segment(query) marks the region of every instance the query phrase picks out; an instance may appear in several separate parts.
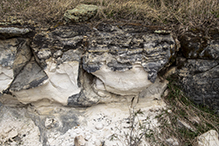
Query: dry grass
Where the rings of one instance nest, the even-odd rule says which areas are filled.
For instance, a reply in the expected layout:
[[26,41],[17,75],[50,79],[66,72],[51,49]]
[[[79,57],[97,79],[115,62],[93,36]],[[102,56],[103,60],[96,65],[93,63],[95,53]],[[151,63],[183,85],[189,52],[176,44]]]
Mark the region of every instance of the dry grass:
[[100,8],[95,18],[93,19],[94,21],[99,20],[129,20],[127,21],[141,20],[142,23],[151,25],[156,24],[166,25],[168,26],[172,25],[176,25],[192,27],[208,27],[206,28],[217,26],[219,21],[219,4],[218,0],[157,0],[2,0],[0,7],[0,18],[3,18],[3,20],[7,20],[11,16],[15,16],[24,20],[32,20],[43,25],[47,24],[51,25],[61,21],[64,13],[67,9],[71,9],[80,3],[93,4],[98,5]]
[[158,145],[166,143],[165,139],[171,138],[175,138],[180,144],[181,145],[191,145],[195,143],[195,138],[208,131],[212,129],[217,130],[215,131],[219,132],[219,120],[218,116],[214,112],[209,110],[208,108],[202,107],[195,105],[189,100],[185,97],[183,93],[176,85],[177,84],[174,80],[174,77],[170,82],[168,87],[169,91],[169,92],[168,96],[164,97],[165,100],[169,108],[162,110],[160,115],[158,116],[157,117],[160,124],[161,133],[158,133],[155,138]]

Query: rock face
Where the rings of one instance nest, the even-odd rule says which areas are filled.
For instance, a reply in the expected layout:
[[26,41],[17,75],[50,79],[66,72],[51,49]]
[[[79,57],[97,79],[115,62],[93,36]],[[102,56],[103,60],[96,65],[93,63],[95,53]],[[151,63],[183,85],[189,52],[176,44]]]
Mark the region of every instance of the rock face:
[[[198,37],[194,34],[189,33],[181,39],[182,45],[182,52],[186,58],[179,58],[180,68],[178,71],[179,78],[184,91],[195,103],[203,105],[215,110],[218,114],[219,110],[219,73],[219,37],[213,35],[213,39],[209,41],[200,41],[205,38]],[[185,43],[183,39],[187,40]]]
[[170,34],[166,34],[162,35],[151,32],[145,27],[140,26],[136,27],[126,25],[119,27],[107,24],[100,24],[93,31],[88,34],[87,47],[87,51],[84,56],[83,61],[83,68],[89,73],[91,73],[97,77],[96,84],[97,88],[104,88],[108,91],[116,94],[125,95],[129,94],[133,95],[139,92],[151,84],[155,82],[157,76],[157,72],[168,62],[172,54],[170,53],[175,51],[175,43],[173,39]]
[[29,61],[31,58],[31,51],[29,47],[29,40],[27,39],[19,38],[17,39],[13,38],[15,39],[1,40],[0,41],[0,84],[1,84],[0,88],[0,92],[2,92],[8,88],[12,82],[13,80]]
[[[82,35],[87,30],[78,29],[75,27],[68,28],[64,27],[48,33],[41,33],[36,35],[33,40],[32,46],[31,46],[34,51],[34,54],[36,58],[37,64],[35,62],[35,66],[30,66],[34,69],[26,69],[29,71],[25,73],[30,73],[31,70],[35,70],[35,75],[29,74],[30,78],[26,84],[30,89],[28,90],[24,89],[16,90],[12,84],[12,93],[16,95],[21,102],[26,103],[34,102],[39,100],[46,99],[66,105],[68,104],[68,98],[73,95],[79,94],[81,89],[78,85],[78,81],[80,58],[80,52],[81,48],[79,47],[77,48],[78,43],[80,44],[83,37]],[[17,78],[15,81],[17,83],[23,84],[23,82],[19,82]],[[16,77],[19,78],[20,76]],[[25,70],[22,71],[25,72]]]
[[0,110],[0,119],[1,117],[0,124],[0,145],[33,145],[42,146],[42,144],[39,139],[40,137],[40,133],[39,129],[30,118],[27,118],[25,114],[27,113],[26,109],[18,108],[17,109],[13,108],[6,107],[2,106]]
[[52,102],[56,102],[70,106],[90,106],[97,103],[115,101],[112,97],[128,95],[137,95],[154,83],[157,77],[157,73],[165,66],[175,51],[175,43],[170,33],[156,33],[157,31],[148,28],[141,25],[139,26],[101,23],[94,27],[87,25],[60,26],[51,31],[37,33],[30,44],[27,39],[22,38],[2,40],[1,51],[1,65],[1,73],[2,82],[1,91],[6,90],[11,93],[21,102],[25,104],[48,99]]
[[[149,28],[142,25],[100,23],[94,27],[89,25],[79,25],[61,26],[49,31],[43,31],[38,33],[31,39],[24,38],[31,30],[27,28],[3,27],[0,28],[1,37],[0,44],[0,96],[10,93],[21,102],[25,104],[48,99],[52,102],[56,102],[70,106],[90,106],[94,104],[115,101],[117,101],[119,96],[139,96],[144,91],[153,87],[157,77],[157,73],[167,64],[175,53],[175,48],[176,44],[170,33]],[[217,111],[219,110],[219,87],[218,83],[219,79],[219,38],[217,33],[211,33],[212,39],[209,40],[200,33],[187,32],[180,38],[182,55],[178,60],[178,75],[182,88],[193,101],[198,104],[203,104]]]

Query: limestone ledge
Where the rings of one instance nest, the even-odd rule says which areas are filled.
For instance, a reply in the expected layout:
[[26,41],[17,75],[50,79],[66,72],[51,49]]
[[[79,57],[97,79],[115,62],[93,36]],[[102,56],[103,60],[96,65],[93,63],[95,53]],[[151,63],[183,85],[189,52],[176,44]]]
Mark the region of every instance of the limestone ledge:
[[[49,31],[38,32],[33,38],[26,39],[24,33],[28,33],[25,29],[21,29],[19,36],[15,35],[14,38],[0,40],[0,51],[2,55],[0,55],[1,73],[1,98],[7,97],[6,94],[11,94],[17,99],[24,104],[33,103],[48,99],[51,103],[55,102],[70,106],[90,106],[99,103],[121,101],[120,97],[129,96],[139,96],[141,92],[149,88],[155,84],[159,84],[157,77],[157,73],[168,63],[170,58],[175,54],[175,42],[170,33],[154,33],[154,31],[144,26],[134,27],[127,25],[123,25],[119,26],[115,24],[101,23],[94,27],[85,24],[81,25],[61,26]],[[161,95],[166,86],[163,86],[159,93]],[[15,27],[13,30],[17,30]]]

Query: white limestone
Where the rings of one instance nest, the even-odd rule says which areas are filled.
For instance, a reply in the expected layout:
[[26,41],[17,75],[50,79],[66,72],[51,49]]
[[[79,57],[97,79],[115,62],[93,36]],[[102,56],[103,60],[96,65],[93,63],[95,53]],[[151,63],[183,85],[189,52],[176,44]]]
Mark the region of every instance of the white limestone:
[[219,139],[217,131],[213,130],[209,130],[209,131],[197,137],[197,146],[218,146],[219,144]]
[[[28,113],[35,114],[38,116],[46,117],[44,123],[43,123],[47,131],[45,136],[47,141],[46,142],[47,145],[56,146],[69,146],[77,143],[75,142],[76,138],[81,145],[88,146],[98,146],[103,144],[107,146],[117,145],[120,146],[128,145],[127,136],[131,134],[130,131],[130,123],[129,119],[134,113],[140,109],[143,114],[138,114],[135,121],[137,126],[139,122],[140,123],[145,125],[145,129],[156,130],[157,126],[159,125],[155,116],[159,114],[158,110],[166,106],[162,99],[158,100],[153,99],[159,95],[157,94],[161,95],[164,89],[164,83],[162,83],[158,80],[154,83],[154,87],[159,88],[158,90],[152,90],[148,87],[140,94],[139,102],[133,101],[136,103],[132,104],[131,101],[133,96],[120,96],[120,99],[123,99],[122,102],[114,102],[106,104],[100,104],[91,106],[93,107],[83,108],[77,108],[78,113],[77,115],[78,125],[73,127],[69,127],[68,131],[64,133],[57,130],[58,127],[64,126],[60,117],[63,113],[75,112],[77,113],[75,108],[69,108],[61,106],[56,104],[52,106],[52,104],[43,106],[34,104],[34,106],[30,106],[27,111]],[[138,136],[145,130],[140,128],[136,126],[132,134]],[[149,146],[150,144],[144,138],[139,146]],[[40,137],[36,136],[32,139],[25,140],[28,142],[35,141]],[[143,94],[146,89],[151,92],[147,95],[147,99]],[[16,131],[10,134],[12,135],[16,135],[20,131]],[[4,123],[3,126],[7,127],[7,123]],[[28,134],[33,137],[32,133]],[[70,115],[69,120],[72,120]],[[41,142],[39,145],[42,145],[42,139]]]
[[13,80],[13,69],[8,68],[10,67],[7,68],[3,67],[0,65],[0,92],[1,92],[9,87],[11,83]]
[[26,118],[25,115],[26,110],[21,108],[14,109],[14,108],[3,107],[2,109],[1,107],[0,114],[1,119],[0,122],[0,145],[9,145],[14,146],[12,145],[30,146],[34,145],[35,146],[42,146],[41,142],[40,141],[40,132],[38,128],[30,118]]
[[77,80],[78,76],[79,62],[75,61],[67,62],[65,62],[56,67],[56,63],[52,60],[51,60],[47,62],[48,65],[45,71],[49,78],[45,81],[41,84],[43,85],[27,90],[22,90],[17,92],[13,92],[13,94],[15,94],[19,101],[20,101],[25,104],[38,101],[45,99],[49,99],[52,102],[57,102],[67,106],[68,101],[68,98],[72,95],[78,94],[81,90],[78,86]]
[[[153,130],[159,125],[155,117],[157,113],[153,112],[157,110],[166,106],[162,100],[153,100],[153,98],[145,99],[141,98],[139,103],[135,107],[130,107],[130,101],[125,101],[121,103],[101,104],[90,107],[85,110],[83,115],[79,116],[79,120],[81,124],[68,130],[65,134],[61,134],[60,132],[56,131],[51,132],[47,134],[48,140],[47,145],[54,145],[65,146],[75,142],[74,140],[80,137],[84,138],[83,144],[86,146],[98,146],[103,144],[107,146],[114,146],[112,145],[121,146],[128,145],[128,140],[126,135],[130,135],[130,125],[128,122],[132,112],[135,112],[140,109],[144,113],[137,115],[135,124],[137,125],[138,122],[144,122],[145,128]],[[138,135],[139,137],[143,129],[139,129],[136,125],[133,132],[133,135]],[[140,146],[150,146],[150,144],[143,138]],[[66,109],[62,109],[63,111]]]
[[[140,65],[133,65],[133,68],[129,70],[123,71],[113,71],[108,67],[106,65],[102,65],[100,69],[100,70],[97,71],[93,73],[99,80],[96,80],[96,81],[95,85],[97,89],[102,90],[105,88],[108,92],[110,92],[121,95],[134,95],[136,94],[153,83],[148,80],[148,73],[144,71],[143,67]],[[103,83],[99,82],[102,81]]]

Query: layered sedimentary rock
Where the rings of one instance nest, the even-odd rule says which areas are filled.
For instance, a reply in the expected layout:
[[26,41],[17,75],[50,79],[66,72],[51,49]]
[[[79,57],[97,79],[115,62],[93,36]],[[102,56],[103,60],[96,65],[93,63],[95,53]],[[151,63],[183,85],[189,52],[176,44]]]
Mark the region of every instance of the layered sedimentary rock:
[[4,91],[5,90],[7,90],[14,79],[29,61],[31,58],[31,51],[29,47],[29,41],[28,39],[18,38],[13,38],[15,39],[1,40],[0,41],[0,86],[0,93]]
[[11,27],[0,27],[0,39],[4,39],[8,38],[15,37],[27,34],[31,32],[31,30],[27,28],[23,28]]
[[[78,81],[80,58],[81,54],[80,51],[81,47],[77,48],[77,44],[81,41],[83,37],[81,36],[85,30],[81,30],[74,27],[70,28],[65,27],[61,29],[57,29],[54,31],[46,33],[39,33],[34,37],[33,42],[31,46],[34,52],[34,55],[36,59],[35,66],[34,68],[28,70],[33,70],[33,76],[31,76],[31,80],[28,81],[27,86],[30,86],[31,89],[25,90],[27,89],[23,89],[15,90],[13,85],[11,89],[13,94],[15,94],[18,98],[18,99],[24,103],[28,103],[41,100],[46,99],[66,105],[68,104],[68,98],[73,95],[79,94],[81,89],[78,85]],[[21,73],[25,74],[25,70]],[[22,85],[22,81],[18,81]],[[18,78],[14,81],[17,82]],[[34,85],[32,80],[34,80]]]
[[219,54],[219,37],[216,35],[212,35],[212,40],[208,40],[202,36],[191,32],[186,33],[181,39],[182,45],[181,51],[185,58],[179,58],[179,68],[178,72],[179,78],[182,88],[191,100],[198,104],[203,105],[215,110],[217,113],[219,110]]
[[150,30],[146,27],[140,26],[132,26],[128,25],[120,26],[115,26],[108,24],[99,24],[93,31],[88,34],[86,42],[87,46],[85,46],[87,50],[83,58],[83,68],[89,73],[91,73],[97,77],[96,83],[97,89],[104,89],[108,91],[116,94],[125,95],[134,95],[155,82],[157,76],[157,72],[162,69],[169,59],[174,51],[175,47],[175,43],[172,37],[169,33],[157,34]]
[[[12,93],[19,101],[25,104],[47,99],[53,102],[57,102],[64,105],[75,106],[90,106],[100,102],[113,101],[112,96],[137,95],[155,82],[157,77],[157,73],[164,67],[175,52],[175,43],[170,33],[164,31],[160,32],[140,25],[139,26],[101,23],[94,27],[87,25],[83,25],[61,26],[47,32],[43,31],[35,35],[30,46],[27,39],[17,39],[3,40],[1,49],[10,58],[0,56],[3,63],[1,71],[3,78],[4,85],[2,91],[8,89],[7,91]],[[11,69],[8,73],[5,69]],[[18,40],[18,44],[14,43]]]

